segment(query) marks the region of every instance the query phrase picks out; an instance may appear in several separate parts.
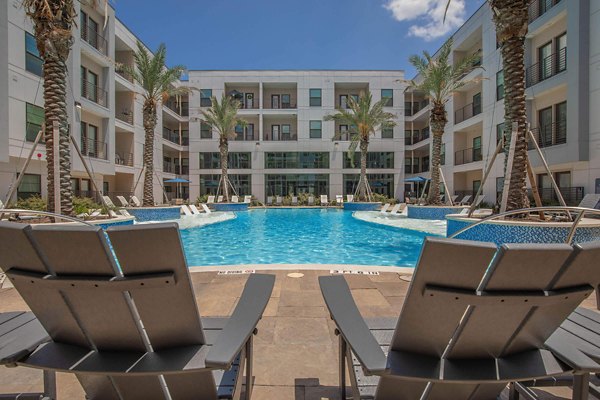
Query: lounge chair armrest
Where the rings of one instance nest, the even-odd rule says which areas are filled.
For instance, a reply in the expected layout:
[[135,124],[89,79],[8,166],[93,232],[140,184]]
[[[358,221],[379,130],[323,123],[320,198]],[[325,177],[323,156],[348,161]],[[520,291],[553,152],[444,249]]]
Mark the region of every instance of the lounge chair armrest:
[[254,331],[258,322],[261,318],[271,295],[275,280],[275,276],[267,274],[252,274],[248,279],[238,303],[231,317],[207,355],[205,362],[206,366],[210,368],[223,369],[229,369],[235,358]]
[[352,296],[349,288],[343,276],[323,276],[319,278],[319,282],[322,294],[332,318],[336,324],[338,329],[368,374],[381,375],[387,373],[387,358],[366,324],[360,313]]

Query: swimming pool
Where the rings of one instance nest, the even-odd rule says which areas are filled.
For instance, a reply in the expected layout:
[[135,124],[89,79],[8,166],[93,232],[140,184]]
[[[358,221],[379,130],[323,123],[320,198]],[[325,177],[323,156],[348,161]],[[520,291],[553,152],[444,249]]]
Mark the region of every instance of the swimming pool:
[[415,266],[423,241],[427,233],[375,224],[359,220],[352,216],[352,212],[335,209],[268,209],[238,213],[235,219],[205,226],[180,230],[189,266],[257,264],[345,264],[391,266]]

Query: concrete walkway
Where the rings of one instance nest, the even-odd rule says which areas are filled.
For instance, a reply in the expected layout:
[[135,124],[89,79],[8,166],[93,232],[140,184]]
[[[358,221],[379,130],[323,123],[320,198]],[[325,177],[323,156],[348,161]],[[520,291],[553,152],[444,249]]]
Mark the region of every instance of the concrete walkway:
[[[318,276],[329,274],[329,270],[287,270],[267,271],[277,276],[275,287],[263,318],[259,324],[259,331],[255,339],[255,383],[253,399],[301,400],[326,399],[339,399],[337,369],[337,339],[334,333],[334,325],[328,316],[318,285]],[[408,289],[408,283],[402,273],[383,272],[378,275],[345,275],[363,317],[397,317]],[[248,274],[234,274],[220,275],[216,272],[193,272],[192,277],[201,316],[225,316],[230,314],[236,305]],[[17,368],[11,369],[0,367],[0,393],[41,390],[42,385],[41,372],[31,369]],[[84,399],[84,394],[74,376],[58,373],[58,399]],[[0,312],[23,310],[28,310],[15,289],[0,289]],[[569,399],[571,394],[570,388],[553,388],[540,393],[543,399]],[[589,298],[583,305],[590,308],[595,308],[595,298]]]

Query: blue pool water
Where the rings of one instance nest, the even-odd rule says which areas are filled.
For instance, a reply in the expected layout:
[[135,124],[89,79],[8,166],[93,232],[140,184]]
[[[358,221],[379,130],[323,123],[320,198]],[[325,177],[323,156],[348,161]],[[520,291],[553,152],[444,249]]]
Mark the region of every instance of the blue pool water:
[[237,218],[211,225],[182,230],[181,234],[189,266],[218,265],[259,264],[347,264],[393,266],[415,266],[426,233],[375,224],[358,220],[352,217],[352,212],[335,209],[269,209],[237,213]]

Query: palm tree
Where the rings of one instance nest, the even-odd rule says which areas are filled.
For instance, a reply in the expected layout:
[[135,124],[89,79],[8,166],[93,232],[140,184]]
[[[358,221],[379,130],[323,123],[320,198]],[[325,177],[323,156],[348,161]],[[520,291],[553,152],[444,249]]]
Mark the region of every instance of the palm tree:
[[[68,68],[66,63],[74,41],[72,33],[72,29],[77,15],[75,9],[74,0],[23,0],[23,5],[27,15],[33,22],[37,47],[43,61],[45,132],[45,137],[47,168],[47,183],[48,198],[47,207],[49,211],[55,211],[54,196],[55,185],[60,185],[60,209],[62,214],[69,215],[73,212],[71,183],[70,182],[71,159],[70,152],[70,137],[66,93]],[[57,122],[59,133],[59,154],[54,153],[53,125]],[[54,182],[54,163],[55,157],[59,157],[59,170],[60,182]]]
[[162,43],[153,55],[148,52],[142,43],[137,41],[137,49],[134,54],[135,66],[123,66],[124,70],[132,76],[134,80],[141,85],[144,90],[143,97],[143,124],[145,132],[145,142],[143,158],[145,169],[143,192],[143,206],[154,206],[153,192],[154,156],[154,143],[155,129],[157,122],[157,107],[161,102],[165,102],[169,97],[183,94],[188,92],[188,88],[174,85],[180,78],[186,67],[181,66],[166,67],[166,46]]
[[226,202],[230,200],[229,186],[233,187],[230,182],[227,175],[228,167],[228,140],[236,137],[235,129],[238,125],[243,128],[247,127],[247,122],[239,118],[237,114],[241,106],[240,101],[231,96],[223,94],[220,103],[214,95],[211,99],[211,107],[206,110],[200,110],[205,122],[218,132],[219,136],[220,163],[221,165],[221,177],[218,190],[222,192]]
[[447,123],[447,116],[445,105],[451,95],[470,81],[461,79],[471,71],[477,68],[476,63],[480,56],[476,53],[465,57],[453,65],[449,61],[453,42],[450,38],[441,48],[436,58],[432,57],[427,51],[423,51],[423,57],[413,54],[408,61],[415,67],[421,78],[420,83],[410,82],[413,88],[427,93],[431,101],[430,124],[432,135],[431,180],[427,203],[433,205],[441,205],[440,190],[440,161],[443,134]]
[[[324,120],[329,121],[333,120],[339,124],[343,124],[349,126],[350,142],[348,156],[354,163],[354,155],[356,148],[360,146],[361,158],[360,162],[361,170],[357,191],[359,200],[364,200],[371,201],[372,195],[368,182],[366,171],[369,140],[371,135],[375,135],[376,131],[381,129],[392,128],[397,124],[394,121],[395,115],[384,110],[388,100],[383,99],[372,105],[372,94],[369,92],[361,92],[357,101],[351,96],[347,100],[348,109],[338,108],[337,113],[333,115],[329,115],[325,116]],[[342,132],[336,132],[332,140],[340,140]]]

